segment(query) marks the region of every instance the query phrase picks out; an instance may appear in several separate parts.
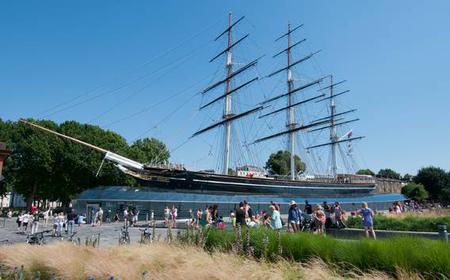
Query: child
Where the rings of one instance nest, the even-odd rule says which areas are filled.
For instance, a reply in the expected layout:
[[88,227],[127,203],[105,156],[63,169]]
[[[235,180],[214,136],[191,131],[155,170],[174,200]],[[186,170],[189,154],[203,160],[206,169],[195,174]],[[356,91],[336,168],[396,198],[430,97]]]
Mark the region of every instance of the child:
[[236,228],[236,216],[234,212],[235,211],[230,211],[230,217],[233,228]]
[[363,219],[363,224],[366,235],[366,237],[370,237],[369,233],[371,233],[374,239],[376,239],[375,230],[374,232],[373,225],[373,221],[374,211],[373,213],[372,209],[368,208],[368,204],[365,202],[363,202],[362,205],[362,209],[358,210],[358,213],[362,215]]

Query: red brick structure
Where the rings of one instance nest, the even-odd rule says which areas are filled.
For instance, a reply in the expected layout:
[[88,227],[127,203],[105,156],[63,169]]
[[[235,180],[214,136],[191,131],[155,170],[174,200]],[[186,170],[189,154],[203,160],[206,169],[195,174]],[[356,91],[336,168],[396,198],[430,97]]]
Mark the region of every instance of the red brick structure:
[[11,153],[10,151],[6,149],[6,147],[4,143],[0,143],[0,181],[2,177],[2,171],[3,163]]

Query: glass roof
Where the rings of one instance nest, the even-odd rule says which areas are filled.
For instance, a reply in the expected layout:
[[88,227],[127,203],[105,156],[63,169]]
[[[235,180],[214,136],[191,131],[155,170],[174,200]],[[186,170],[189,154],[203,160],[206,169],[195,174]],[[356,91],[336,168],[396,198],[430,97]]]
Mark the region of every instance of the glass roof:
[[292,199],[302,204],[306,198],[311,203],[321,203],[325,201],[333,202],[338,201],[342,203],[359,203],[363,201],[368,202],[389,202],[406,200],[404,196],[398,193],[380,194],[358,197],[322,198],[284,197],[273,195],[258,195],[206,194],[179,192],[167,191],[169,192],[156,191],[150,188],[140,187],[114,186],[106,186],[86,190],[80,194],[76,200],[129,201],[138,201],[161,202],[170,201],[170,202],[227,203],[238,203],[241,201],[246,200],[252,203],[263,204],[268,204],[272,201],[282,204],[288,204]]

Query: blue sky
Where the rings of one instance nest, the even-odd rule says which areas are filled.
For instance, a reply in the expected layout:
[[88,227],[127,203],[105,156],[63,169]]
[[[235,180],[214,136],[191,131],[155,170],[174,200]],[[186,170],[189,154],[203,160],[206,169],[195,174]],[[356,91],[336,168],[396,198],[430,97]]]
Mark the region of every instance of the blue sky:
[[[70,3],[66,1],[0,1],[0,98],[2,106],[0,118],[15,120],[21,117],[48,118],[58,122],[71,119],[95,124],[122,134],[129,142],[141,137],[156,137],[166,142],[172,152],[172,159],[196,169],[217,168],[216,162],[220,155],[220,130],[186,141],[194,131],[219,119],[222,111],[220,105],[198,113],[199,106],[219,91],[202,98],[197,92],[219,78],[223,71],[223,59],[215,63],[208,63],[209,59],[224,48],[224,41],[213,42],[214,37],[225,28],[228,12],[232,11],[235,19],[245,14],[246,18],[238,27],[235,39],[250,33],[249,39],[235,50],[236,61],[241,64],[266,54],[257,67],[237,81],[237,85],[257,74],[266,75],[284,64],[284,60],[270,57],[284,46],[273,39],[285,32],[288,20],[294,25],[305,24],[295,35],[296,39],[307,38],[307,42],[293,53],[298,58],[317,49],[323,49],[314,59],[296,70],[297,85],[325,74],[333,73],[336,80],[349,80],[341,89],[350,89],[352,93],[339,100],[338,111],[355,108],[360,122],[344,129],[353,129],[353,134],[367,136],[365,140],[354,144],[358,167],[376,170],[388,167],[403,173],[415,173],[420,167],[434,165],[449,169],[450,138],[448,105],[450,101],[450,22],[448,18],[450,2],[444,0],[428,1],[385,0],[371,1],[350,0],[346,1],[203,1],[79,1]],[[247,108],[266,97],[282,92],[285,85],[282,76],[273,80],[265,79],[238,95],[236,110]],[[269,154],[285,145],[282,139],[254,148],[253,154],[240,159],[263,164]],[[255,128],[256,117],[251,117],[246,123],[236,126],[236,134]],[[250,134],[262,136],[270,131],[263,125]],[[311,118],[323,116],[318,109],[307,112]],[[283,125],[281,118],[272,120],[271,126]],[[238,138],[248,144],[247,135]],[[240,146],[241,153],[245,153],[246,146]]]

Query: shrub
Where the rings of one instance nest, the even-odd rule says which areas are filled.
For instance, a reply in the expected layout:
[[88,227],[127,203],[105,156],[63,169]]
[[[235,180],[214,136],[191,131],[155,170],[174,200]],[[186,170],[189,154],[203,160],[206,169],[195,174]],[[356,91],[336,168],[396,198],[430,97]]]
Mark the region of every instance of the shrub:
[[[288,260],[305,262],[317,258],[322,259],[325,263],[337,265],[342,268],[355,267],[364,271],[374,270],[381,270],[395,275],[399,269],[411,273],[419,273],[426,278],[439,277],[443,275],[450,277],[450,245],[442,242],[417,238],[405,237],[382,240],[374,240],[366,239],[346,241],[305,233],[294,234],[290,233],[281,233],[282,252],[280,257],[277,248],[277,243],[274,231],[265,229],[250,229],[251,244],[255,249],[255,258],[264,257],[262,240],[265,235],[270,239],[267,248],[267,255],[270,260],[282,257]],[[226,231],[210,230],[206,237],[206,249],[212,251],[224,251],[229,252],[235,239],[234,231]]]
[[[441,216],[435,217],[423,216],[406,216],[398,218],[399,217],[391,217],[383,215],[376,215],[374,218],[374,226],[375,230],[386,230],[409,231],[417,231],[432,232],[436,232],[438,224],[446,224],[450,225],[450,216]],[[362,228],[362,219],[359,217],[350,217],[347,221],[347,226],[351,228]]]

